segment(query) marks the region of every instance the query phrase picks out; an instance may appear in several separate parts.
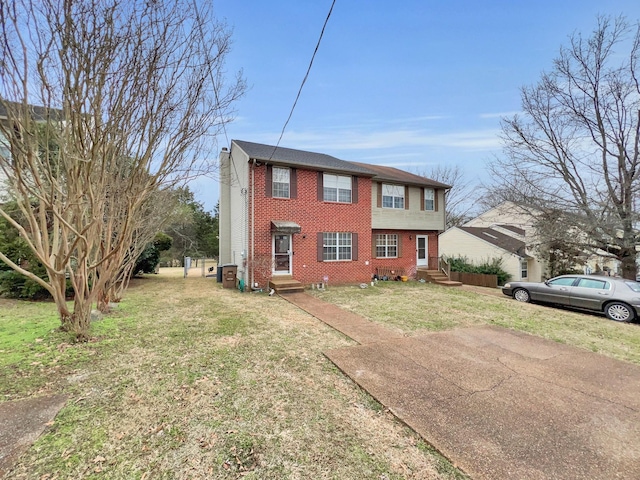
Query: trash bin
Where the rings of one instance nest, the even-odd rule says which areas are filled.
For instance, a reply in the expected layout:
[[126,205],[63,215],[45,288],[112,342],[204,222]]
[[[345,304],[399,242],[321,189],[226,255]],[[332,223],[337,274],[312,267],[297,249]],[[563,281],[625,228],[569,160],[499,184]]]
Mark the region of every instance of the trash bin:
[[227,264],[228,265],[223,265],[222,270],[222,274],[223,278],[222,280],[223,288],[236,288],[237,265]]
[[223,277],[223,267],[222,265],[218,265],[217,268],[217,274],[216,279],[217,283],[222,283]]

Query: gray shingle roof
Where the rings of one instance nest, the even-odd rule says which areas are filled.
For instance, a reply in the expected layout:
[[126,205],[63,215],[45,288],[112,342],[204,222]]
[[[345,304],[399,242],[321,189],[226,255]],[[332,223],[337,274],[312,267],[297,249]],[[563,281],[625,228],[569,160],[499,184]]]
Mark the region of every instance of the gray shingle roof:
[[374,179],[410,185],[425,186],[448,189],[450,186],[425,177],[414,174],[392,167],[373,165],[356,162],[350,162],[355,164],[360,165],[374,171],[376,175]]
[[342,160],[329,155],[306,151],[272,146],[239,140],[231,141],[239,146],[250,158],[279,165],[304,167],[315,170],[324,170],[349,173],[364,176],[373,177],[377,180],[387,181],[410,185],[425,186],[440,188],[450,188],[450,186],[424,177],[391,167]]
[[[50,117],[54,119],[62,115],[62,110],[53,108],[49,108],[41,106],[32,105],[28,105],[28,108],[33,119],[37,121],[43,121]],[[13,115],[19,115],[23,112],[24,105],[14,102],[4,101],[0,103],[0,119],[7,119],[8,115],[7,106],[11,108]]]
[[511,231],[519,235],[525,236],[525,230],[523,229],[513,225],[503,224],[498,224],[497,226],[504,229]]
[[495,246],[524,258],[531,258],[526,254],[525,243],[510,236],[492,229],[491,228],[475,227],[456,227]]
[[355,174],[363,176],[373,177],[375,173],[365,167],[324,154],[293,149],[278,147],[274,150],[275,147],[267,145],[238,140],[231,141],[239,146],[250,158],[265,162],[269,160],[274,164],[303,167],[315,170],[325,170]]

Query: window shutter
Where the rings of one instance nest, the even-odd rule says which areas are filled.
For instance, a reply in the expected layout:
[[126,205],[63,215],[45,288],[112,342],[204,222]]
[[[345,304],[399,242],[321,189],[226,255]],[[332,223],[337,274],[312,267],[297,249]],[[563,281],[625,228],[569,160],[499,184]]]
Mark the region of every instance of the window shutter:
[[318,232],[317,235],[317,261],[319,262],[323,262],[323,232]]
[[371,257],[373,258],[377,258],[376,256],[377,252],[376,247],[376,240],[377,236],[378,235],[374,234],[372,236],[371,246],[372,244],[372,250]]
[[438,211],[438,190],[434,189],[434,211]]
[[291,168],[290,171],[290,198],[292,199],[296,199],[297,197],[297,171],[295,168]]
[[358,233],[352,233],[352,260],[357,262],[358,258]]
[[410,187],[406,186],[404,188],[404,199],[405,209],[408,210],[409,208],[409,188]]
[[266,169],[265,180],[265,196],[268,197],[272,197],[272,165],[267,165]]
[[420,191],[420,210],[423,211],[425,210],[425,193],[424,188],[421,188]]
[[356,204],[357,202],[358,204],[358,177],[356,176],[352,176],[352,203]]
[[322,201],[324,200],[323,187],[323,172],[319,171],[317,177],[318,178],[317,183],[317,199],[318,201]]
[[401,258],[402,256],[402,235],[398,234],[397,235],[397,254],[398,258]]
[[382,183],[378,182],[377,185],[377,207],[380,208],[382,207]]

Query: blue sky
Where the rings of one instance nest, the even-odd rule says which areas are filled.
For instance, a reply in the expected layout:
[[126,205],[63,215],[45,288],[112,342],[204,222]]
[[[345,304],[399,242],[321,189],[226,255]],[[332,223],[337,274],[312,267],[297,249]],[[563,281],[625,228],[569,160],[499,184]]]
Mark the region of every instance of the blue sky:
[[[501,117],[519,112],[521,86],[535,83],[574,31],[587,35],[595,28],[597,14],[624,15],[631,21],[640,20],[639,0],[569,0],[543,1],[413,0],[393,1],[337,0],[310,74],[280,146],[322,152],[344,159],[397,167],[416,173],[425,173],[435,164],[461,165],[469,178],[490,182],[484,166],[502,151],[498,137]],[[233,30],[233,49],[226,62],[230,74],[242,68],[250,90],[237,105],[236,119],[218,139],[218,147],[228,146],[232,138],[275,145],[292,106],[332,2],[327,0],[219,0],[213,2],[217,17],[225,20]],[[218,200],[218,185],[208,178],[191,184],[197,199],[210,211]]]

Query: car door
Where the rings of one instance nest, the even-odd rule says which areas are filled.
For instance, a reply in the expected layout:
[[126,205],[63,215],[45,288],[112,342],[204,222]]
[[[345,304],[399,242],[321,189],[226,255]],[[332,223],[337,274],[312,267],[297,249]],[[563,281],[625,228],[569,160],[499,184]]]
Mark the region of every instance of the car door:
[[531,296],[532,300],[563,305],[570,305],[570,292],[573,285],[576,281],[578,277],[557,277],[546,282],[534,291],[531,291]]
[[601,306],[612,294],[612,286],[611,282],[601,279],[585,277],[579,279],[575,286],[571,287],[571,301],[570,305],[575,307],[596,310],[601,310]]

